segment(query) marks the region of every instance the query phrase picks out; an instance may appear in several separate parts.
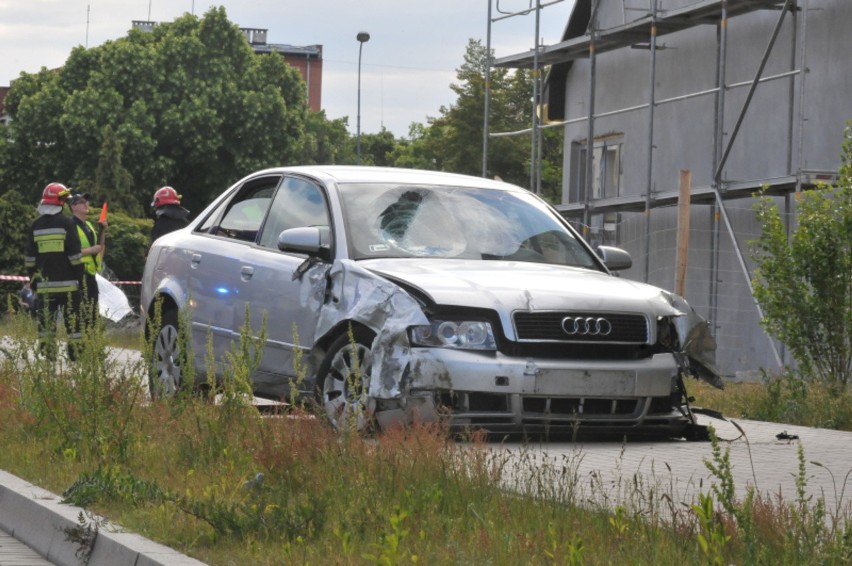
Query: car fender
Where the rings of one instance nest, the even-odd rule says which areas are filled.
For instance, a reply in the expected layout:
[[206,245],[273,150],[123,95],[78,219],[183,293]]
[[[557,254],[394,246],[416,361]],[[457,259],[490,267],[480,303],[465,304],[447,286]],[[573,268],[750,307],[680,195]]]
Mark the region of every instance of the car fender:
[[181,312],[188,306],[190,301],[188,289],[186,285],[188,278],[185,270],[180,268],[182,264],[180,258],[175,258],[173,253],[166,257],[170,258],[168,269],[162,265],[161,260],[166,254],[161,254],[162,247],[155,250],[157,254],[155,262],[149,258],[142,281],[142,289],[141,304],[143,317],[147,318],[149,313],[158,297],[169,297]]
[[721,374],[715,365],[717,344],[711,331],[710,324],[691,307],[682,296],[664,290],[661,294],[661,300],[676,310],[677,314],[674,321],[682,351],[676,353],[682,370],[686,373],[703,380],[715,387],[721,389],[725,387]]
[[368,394],[373,398],[396,399],[402,396],[400,382],[410,358],[410,346],[406,329],[411,325],[428,324],[428,320],[417,301],[399,286],[359,266],[356,262],[349,260],[335,261],[327,273],[328,297],[320,309],[315,342],[339,328],[343,321],[357,322],[369,328],[377,335],[372,345],[373,367]]

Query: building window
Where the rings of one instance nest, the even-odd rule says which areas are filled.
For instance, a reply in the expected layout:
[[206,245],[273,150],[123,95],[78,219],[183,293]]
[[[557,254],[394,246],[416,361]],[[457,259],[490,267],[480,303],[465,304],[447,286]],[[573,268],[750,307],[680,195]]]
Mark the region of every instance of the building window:
[[600,214],[593,214],[590,219],[589,242],[593,245],[600,245],[617,246],[621,245],[619,228],[620,224],[620,213],[612,211],[608,211]]
[[[623,180],[622,157],[623,136],[614,137],[608,136],[604,139],[595,140],[593,158],[591,195],[588,195],[588,200],[596,200],[616,197],[621,194]],[[569,202],[583,202],[587,200],[588,187],[586,181],[586,162],[588,150],[586,142],[573,142],[571,148],[571,171],[569,195]]]

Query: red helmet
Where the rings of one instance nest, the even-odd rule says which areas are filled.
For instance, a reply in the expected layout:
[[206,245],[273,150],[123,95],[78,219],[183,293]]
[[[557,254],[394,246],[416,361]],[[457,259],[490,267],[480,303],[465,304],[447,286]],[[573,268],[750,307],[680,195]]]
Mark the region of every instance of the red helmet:
[[62,206],[65,202],[70,193],[70,190],[66,188],[63,184],[54,182],[49,184],[44,188],[41,201],[41,205],[55,205]]
[[151,205],[154,208],[169,204],[180,204],[181,195],[177,193],[175,189],[169,186],[164,186],[156,191]]

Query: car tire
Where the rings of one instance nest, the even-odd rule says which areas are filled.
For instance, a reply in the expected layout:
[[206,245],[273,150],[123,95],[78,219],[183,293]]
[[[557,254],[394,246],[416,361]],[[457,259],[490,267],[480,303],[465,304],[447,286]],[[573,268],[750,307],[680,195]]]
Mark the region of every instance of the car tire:
[[149,373],[149,392],[152,399],[175,396],[183,387],[183,379],[181,365],[178,313],[176,309],[169,309],[162,314],[161,326],[152,346],[152,361]]
[[354,430],[365,433],[373,430],[374,424],[372,409],[368,396],[370,374],[372,369],[372,344],[375,334],[364,328],[354,328],[352,334],[346,333],[334,340],[319,367],[317,375],[317,391],[321,405],[330,424],[339,431]]

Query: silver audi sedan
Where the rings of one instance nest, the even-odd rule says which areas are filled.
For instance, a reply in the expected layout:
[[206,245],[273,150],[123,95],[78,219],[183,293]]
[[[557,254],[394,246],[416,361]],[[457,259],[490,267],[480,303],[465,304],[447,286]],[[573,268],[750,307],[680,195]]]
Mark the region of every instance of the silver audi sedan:
[[[150,383],[152,395],[165,395],[204,384],[207,373],[223,376],[241,332],[262,340],[262,353],[250,379],[256,396],[288,401],[316,400],[334,427],[386,427],[396,423],[441,421],[455,430],[648,432],[678,437],[694,422],[682,378],[689,375],[722,384],[713,367],[715,344],[706,324],[679,295],[612,275],[613,271],[631,266],[629,254],[614,247],[593,248],[546,202],[522,188],[494,180],[431,171],[345,166],[306,166],[268,169],[251,174],[230,187],[187,227],[157,239],[149,252],[142,282],[142,309],[160,324],[150,325],[155,354]],[[193,358],[194,376],[182,373],[181,348]]]

